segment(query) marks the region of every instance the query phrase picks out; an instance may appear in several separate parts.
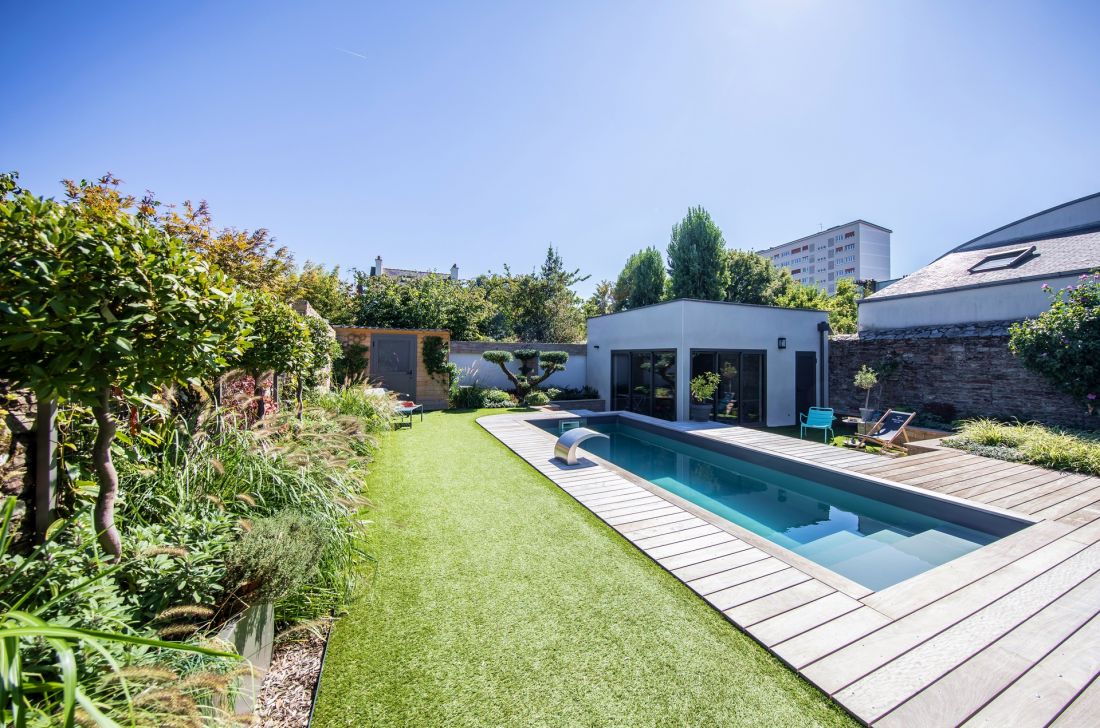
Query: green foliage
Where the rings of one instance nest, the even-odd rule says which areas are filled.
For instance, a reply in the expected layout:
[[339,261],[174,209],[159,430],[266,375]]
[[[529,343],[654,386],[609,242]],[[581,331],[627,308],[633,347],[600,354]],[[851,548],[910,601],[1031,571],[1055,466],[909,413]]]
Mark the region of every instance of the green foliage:
[[773,300],[772,305],[789,308],[829,310],[831,303],[827,293],[815,285],[806,285],[793,280],[788,270],[783,269],[775,288],[777,292]]
[[523,341],[561,342],[565,343],[583,341],[585,334],[585,322],[581,301],[572,289],[575,284],[587,280],[588,276],[581,275],[578,269],[566,270],[562,259],[555,249],[551,246],[539,271],[535,274],[516,277],[510,288],[512,295],[510,299],[513,337]]
[[449,331],[453,340],[478,340],[480,326],[490,311],[482,291],[474,286],[435,274],[418,278],[400,279],[387,276],[368,276],[358,274],[358,306],[355,320],[357,325],[384,328],[440,329]]
[[512,397],[508,392],[498,389],[490,389],[484,393],[483,406],[487,408],[509,408],[516,405]]
[[514,357],[512,352],[504,350],[488,350],[482,353],[482,358],[490,362],[503,366],[509,362],[513,361]]
[[343,351],[332,328],[322,319],[315,316],[301,316],[309,332],[308,339],[308,352],[304,366],[300,371],[303,387],[311,389],[323,386],[331,373],[334,361]]
[[478,409],[486,406],[486,398],[487,394],[490,390],[478,384],[458,386],[451,394],[450,399],[450,406],[457,409]]
[[284,300],[291,301],[302,299],[307,300],[317,312],[321,316],[333,326],[354,325],[357,301],[350,284],[341,279],[339,265],[327,270],[322,266],[307,261],[300,272],[291,274],[284,285],[283,295]]
[[869,402],[871,391],[879,382],[878,372],[863,363],[853,378],[853,384],[859,389],[865,390],[865,398],[864,409],[869,408]]
[[511,352],[516,359],[521,361],[532,360],[538,357],[539,353],[538,349],[528,348],[521,348],[519,349],[515,349]]
[[283,373],[296,373],[305,370],[311,362],[313,352],[310,342],[310,330],[303,318],[288,305],[280,301],[270,294],[259,292],[252,295],[251,310],[251,346],[236,362],[237,366],[258,380],[268,371]]
[[390,395],[368,393],[361,387],[352,386],[336,391],[321,394],[313,400],[314,404],[326,413],[342,417],[355,417],[368,432],[379,432],[391,429],[393,414],[393,399]]
[[528,406],[542,406],[547,405],[550,401],[550,397],[543,391],[536,390],[528,393],[524,398],[523,403]]
[[0,369],[14,385],[93,406],[98,405],[105,390],[115,388],[133,402],[145,401],[165,384],[210,375],[226,366],[228,357],[238,352],[243,343],[241,316],[244,304],[223,275],[213,272],[179,241],[125,213],[106,214],[78,203],[64,205],[23,193],[0,203],[0,255],[4,268],[0,281]]
[[667,281],[665,266],[661,253],[655,247],[648,247],[631,255],[617,278],[614,290],[614,310],[624,310],[654,304],[663,300]]
[[581,388],[556,388],[552,387],[545,390],[552,401],[591,399],[599,399],[599,392],[594,388],[587,385]]
[[857,286],[850,278],[841,278],[836,283],[835,292],[830,301],[829,325],[834,333],[843,334],[856,333],[858,326]]
[[227,570],[232,582],[243,585],[239,591],[250,599],[273,599],[295,592],[307,583],[316,572],[318,564],[317,556],[328,545],[323,524],[306,515],[285,509],[270,517],[256,519],[231,549],[226,562]]
[[352,343],[343,345],[341,350],[333,360],[333,381],[336,386],[343,388],[362,385],[367,381],[369,373],[369,346]]
[[957,436],[943,440],[943,444],[990,457],[1029,463],[1044,467],[1093,475],[1100,475],[1100,438],[1094,433],[1075,432],[1056,428],[1050,428],[1034,423],[1004,423],[987,419],[964,421]]
[[617,302],[614,284],[610,281],[604,280],[597,283],[595,291],[584,303],[583,310],[585,318],[589,318],[615,312]]
[[765,305],[776,305],[776,299],[793,281],[785,269],[786,277],[782,276],[780,271],[770,260],[750,251],[730,250],[726,254],[726,262],[729,272],[729,283],[725,291],[725,300],[738,303]]
[[720,378],[718,374],[714,372],[704,372],[691,379],[689,385],[692,398],[699,403],[705,403],[712,399],[720,384]]
[[724,298],[729,281],[724,237],[706,210],[701,207],[690,208],[683,220],[674,226],[668,247],[668,256],[672,298],[691,298],[705,300],[720,300]]
[[1036,318],[1013,324],[1010,329],[1010,350],[1030,369],[1038,373],[1066,393],[1082,401],[1087,407],[1090,414],[1094,413],[1100,397],[1100,272],[1081,276],[1077,285],[1071,285],[1060,291],[1053,291],[1044,283],[1044,289],[1050,294],[1051,307]]

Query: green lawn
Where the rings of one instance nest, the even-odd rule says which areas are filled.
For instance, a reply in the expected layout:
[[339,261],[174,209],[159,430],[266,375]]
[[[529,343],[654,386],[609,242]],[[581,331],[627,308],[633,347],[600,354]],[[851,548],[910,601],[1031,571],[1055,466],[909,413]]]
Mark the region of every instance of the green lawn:
[[370,549],[378,564],[368,589],[333,631],[313,726],[463,726],[854,725],[837,706],[726,621],[690,591],[478,427],[474,418],[491,412],[432,413],[412,428],[388,434],[368,485],[373,504]]

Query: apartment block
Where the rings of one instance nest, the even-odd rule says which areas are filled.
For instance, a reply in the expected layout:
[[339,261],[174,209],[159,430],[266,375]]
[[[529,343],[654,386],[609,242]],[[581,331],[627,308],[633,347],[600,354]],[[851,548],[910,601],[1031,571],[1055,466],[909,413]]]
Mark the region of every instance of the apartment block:
[[891,230],[862,220],[857,220],[760,251],[760,255],[770,259],[778,267],[788,269],[795,280],[807,285],[815,285],[831,294],[835,292],[836,282],[841,279],[886,281],[890,278],[890,242]]

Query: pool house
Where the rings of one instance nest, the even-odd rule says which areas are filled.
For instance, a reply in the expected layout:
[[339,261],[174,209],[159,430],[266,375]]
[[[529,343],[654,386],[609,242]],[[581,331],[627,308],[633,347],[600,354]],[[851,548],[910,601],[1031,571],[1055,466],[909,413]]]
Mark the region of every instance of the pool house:
[[828,329],[826,312],[821,311],[682,299],[588,319],[587,383],[599,391],[609,410],[629,411],[676,422],[691,419],[690,379],[708,371],[719,374],[719,389],[709,404],[709,418],[726,424],[754,426],[780,426],[797,424],[799,412],[827,404]]

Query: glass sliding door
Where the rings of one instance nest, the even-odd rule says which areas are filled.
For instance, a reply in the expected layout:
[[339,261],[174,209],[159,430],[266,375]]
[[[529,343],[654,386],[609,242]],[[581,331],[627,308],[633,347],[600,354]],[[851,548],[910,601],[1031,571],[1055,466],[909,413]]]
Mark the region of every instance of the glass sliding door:
[[612,358],[612,410],[629,410],[630,406],[630,356],[626,353],[613,353]]
[[676,352],[653,352],[653,393],[652,416],[668,420],[676,420]]
[[742,370],[741,383],[742,401],[741,424],[760,424],[763,419],[763,355],[759,353],[743,352],[742,357]]
[[719,386],[714,399],[713,418],[717,421],[733,425],[751,425],[762,424],[765,420],[764,405],[766,353],[757,351],[698,351],[692,352],[692,378],[709,370],[719,375]]
[[614,408],[671,420],[676,420],[676,356],[674,351],[612,351],[612,387]]
[[631,403],[628,409],[633,412],[650,415],[652,406],[652,371],[651,352],[632,352],[630,356],[631,366]]

